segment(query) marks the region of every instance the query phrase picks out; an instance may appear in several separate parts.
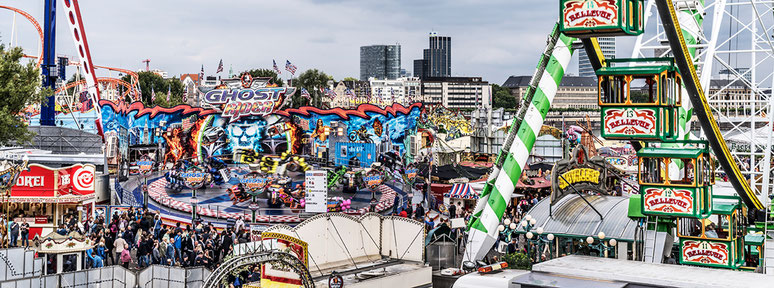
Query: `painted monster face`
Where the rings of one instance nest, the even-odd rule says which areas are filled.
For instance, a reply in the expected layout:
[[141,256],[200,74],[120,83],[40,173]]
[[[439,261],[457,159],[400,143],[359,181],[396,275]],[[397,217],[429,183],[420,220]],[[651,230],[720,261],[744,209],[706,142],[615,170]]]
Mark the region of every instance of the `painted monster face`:
[[229,137],[233,149],[248,149],[256,151],[261,151],[260,142],[263,128],[265,127],[265,123],[261,122],[250,124],[234,124],[228,126]]

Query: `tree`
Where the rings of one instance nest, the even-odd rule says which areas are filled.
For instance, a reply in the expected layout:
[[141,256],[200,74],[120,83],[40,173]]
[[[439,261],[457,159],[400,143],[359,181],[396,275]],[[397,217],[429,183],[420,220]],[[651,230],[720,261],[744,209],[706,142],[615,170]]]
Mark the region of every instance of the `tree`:
[[253,69],[245,72],[249,73],[252,77],[269,77],[273,78],[269,82],[276,84],[281,87],[284,86],[284,82],[278,75],[274,70],[268,69]]
[[359,81],[357,78],[351,77],[346,77],[341,81],[350,81],[354,82]]
[[[172,107],[181,104],[183,104],[182,97],[184,85],[178,77],[174,77],[166,79],[152,72],[146,71],[142,71],[138,73],[140,89],[142,92],[142,97],[141,101],[147,106],[151,106]],[[130,75],[126,75],[121,78],[126,82],[130,82]],[[166,100],[167,91],[171,91],[170,101]],[[156,96],[155,101],[151,101],[153,92],[155,92]]]
[[27,124],[23,121],[22,112],[25,108],[32,104],[41,102],[45,98],[53,94],[53,90],[46,88],[41,90],[41,84],[40,71],[34,63],[30,62],[25,65],[19,62],[23,55],[21,47],[10,48],[7,52],[4,45],[0,44],[0,100],[0,146],[6,146],[12,144],[20,144],[29,143],[34,135],[31,131],[27,130]]
[[295,93],[292,98],[293,106],[296,108],[304,105],[308,105],[320,108],[322,105],[322,100],[323,94],[320,90],[320,88],[328,87],[328,81],[332,81],[333,77],[328,75],[323,72],[316,69],[311,69],[305,71],[298,76],[298,78],[293,81],[294,85],[300,89],[304,88],[309,91],[312,98],[311,104],[307,99],[300,96],[300,93]]
[[492,84],[493,102],[493,108],[503,108],[510,109],[517,108],[518,104],[517,100],[510,92],[508,88],[502,87],[496,84]]

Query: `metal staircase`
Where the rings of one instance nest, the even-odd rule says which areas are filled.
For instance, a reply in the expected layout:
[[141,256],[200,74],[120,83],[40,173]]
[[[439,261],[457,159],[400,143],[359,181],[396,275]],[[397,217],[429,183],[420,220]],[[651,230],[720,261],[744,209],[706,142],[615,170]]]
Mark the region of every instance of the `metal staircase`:
[[[662,263],[664,259],[664,253],[668,243],[670,248],[674,238],[666,232],[657,231],[658,221],[658,217],[648,217],[648,221],[646,227],[644,243],[643,261],[647,263]],[[650,220],[654,218],[654,222]]]

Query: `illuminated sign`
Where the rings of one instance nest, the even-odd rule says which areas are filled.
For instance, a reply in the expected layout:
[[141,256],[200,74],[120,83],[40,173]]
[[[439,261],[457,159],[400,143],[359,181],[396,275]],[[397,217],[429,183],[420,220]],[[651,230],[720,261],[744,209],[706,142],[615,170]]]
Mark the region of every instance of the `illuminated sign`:
[[371,189],[376,189],[376,187],[382,184],[382,180],[383,180],[382,176],[380,172],[374,169],[370,170],[367,174],[363,176],[363,180],[367,187]]
[[613,26],[617,25],[618,19],[618,7],[615,0],[575,0],[564,2],[563,15],[564,27],[571,28],[592,28],[602,26]]
[[603,123],[606,134],[614,134],[634,136],[637,135],[656,136],[656,116],[654,110],[625,108],[627,109],[607,109],[603,114]]
[[725,265],[729,265],[729,252],[728,245],[723,243],[716,243],[698,240],[687,240],[682,243],[682,262],[689,262],[697,264],[704,264]]
[[205,103],[212,105],[222,105],[221,117],[229,119],[230,123],[236,121],[245,116],[265,116],[274,112],[279,106],[285,98],[293,94],[296,88],[275,87],[273,88],[265,88],[223,89],[213,90],[206,93],[204,97]]
[[609,195],[612,188],[606,187],[607,169],[608,165],[604,158],[597,156],[589,159],[585,147],[579,144],[573,151],[570,159],[564,159],[557,162],[554,166],[551,179],[552,183],[551,202],[552,205],[564,197],[569,194],[573,194],[577,191],[590,191],[600,195]]
[[571,184],[576,184],[585,182],[588,183],[599,184],[600,182],[599,177],[601,173],[596,170],[588,168],[581,168],[577,169],[574,169],[562,174],[560,178],[559,188],[564,189]]
[[22,170],[11,191],[11,196],[16,197],[53,197],[67,194],[82,195],[86,195],[93,194],[95,190],[95,166],[88,164],[85,165],[81,164],[63,168],[51,168],[41,165],[35,164],[31,164],[27,170]]
[[405,170],[406,176],[410,181],[413,181],[416,177],[418,173],[418,169],[416,168],[409,168]]
[[266,187],[266,186],[269,181],[256,172],[252,172],[243,176],[239,181],[248,192],[255,193],[262,189]]
[[203,186],[207,180],[210,174],[193,169],[190,170],[185,172],[180,175],[184,180],[186,186],[191,189],[197,189]]
[[672,189],[668,188],[664,189],[658,188],[646,188],[643,197],[645,212],[652,212],[675,213],[684,213],[691,214],[693,211],[693,202],[694,204],[693,192],[689,190],[677,189]]
[[154,165],[154,161],[152,160],[146,155],[136,162],[136,164],[138,167],[139,172],[143,175],[147,175],[151,173]]

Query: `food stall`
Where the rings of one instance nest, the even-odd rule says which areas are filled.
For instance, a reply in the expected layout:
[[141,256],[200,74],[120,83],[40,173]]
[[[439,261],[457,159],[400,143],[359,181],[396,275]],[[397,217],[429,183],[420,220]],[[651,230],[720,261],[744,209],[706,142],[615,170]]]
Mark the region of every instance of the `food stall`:
[[82,221],[93,211],[96,198],[95,189],[95,166],[90,164],[79,164],[62,168],[52,168],[37,164],[30,164],[27,169],[21,172],[15,184],[11,190],[9,196],[3,198],[4,205],[3,210],[18,223],[27,222],[30,226],[29,238],[33,239],[37,235],[46,235],[56,230],[57,226],[65,221],[70,216],[74,216],[77,220]]

